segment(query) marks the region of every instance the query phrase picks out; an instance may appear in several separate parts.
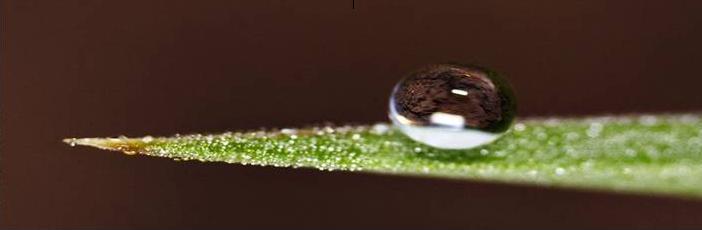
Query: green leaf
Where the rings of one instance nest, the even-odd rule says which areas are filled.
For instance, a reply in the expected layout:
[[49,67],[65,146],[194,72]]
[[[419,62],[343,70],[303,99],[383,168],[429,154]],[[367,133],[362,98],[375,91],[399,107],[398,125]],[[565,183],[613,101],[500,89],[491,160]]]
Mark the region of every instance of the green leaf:
[[677,196],[702,198],[702,123],[699,115],[643,115],[637,116],[602,117],[563,119],[529,119],[518,121],[510,132],[492,144],[469,150],[444,150],[432,148],[413,141],[388,125],[325,127],[246,132],[236,132],[213,135],[189,135],[169,137],[119,138],[101,138],[65,139],[70,145],[84,145],[131,154],[140,154],[184,160],[193,160],[285,167],[310,167],[325,170],[342,170],[404,175],[415,175],[433,177],[540,185],[652,194],[668,194]]

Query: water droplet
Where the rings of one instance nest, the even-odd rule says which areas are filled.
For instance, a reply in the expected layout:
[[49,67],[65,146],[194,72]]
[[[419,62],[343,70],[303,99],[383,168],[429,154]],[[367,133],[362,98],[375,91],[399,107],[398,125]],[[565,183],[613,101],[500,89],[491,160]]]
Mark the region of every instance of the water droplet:
[[448,149],[465,149],[472,148],[492,142],[497,139],[509,129],[515,117],[516,105],[510,86],[494,72],[477,66],[445,64],[440,64],[427,67],[412,73],[396,85],[391,95],[389,109],[389,116],[393,123],[405,134],[414,140],[434,147]]
[[430,168],[425,166],[423,167],[422,168],[422,172],[425,173],[429,173],[430,172]]
[[531,170],[527,172],[528,175],[532,177],[536,176],[538,175],[538,171],[534,170]]
[[629,168],[623,168],[623,173],[628,174],[629,174],[633,171]]
[[599,136],[603,128],[603,126],[601,123],[597,122],[592,122],[589,127],[587,131],[587,136],[594,138]]
[[625,153],[626,155],[631,157],[636,156],[636,151],[634,149],[628,148],[626,150],[625,148]]
[[679,121],[683,122],[684,123],[692,123],[697,122],[699,121],[699,117],[691,114],[685,114],[679,117]]
[[642,125],[649,126],[655,125],[657,123],[657,119],[655,116],[649,115],[644,115],[639,118],[639,121]]
[[566,132],[566,136],[565,134],[567,140],[574,140],[579,138],[579,135],[577,133],[573,132],[568,132],[567,134]]
[[563,168],[559,167],[555,169],[555,174],[559,176],[564,175],[566,172],[567,171]]
[[147,143],[149,143],[153,141],[155,139],[151,136],[144,136],[146,137],[142,137],[142,142]]
[[332,127],[328,126],[326,126],[323,128],[324,132],[325,132],[330,134],[335,132],[335,131]]
[[68,142],[68,143],[71,147],[75,147],[77,144],[77,138],[71,138]]
[[352,137],[353,140],[359,140],[361,138],[360,134],[353,134]]
[[480,154],[484,156],[490,153],[489,152],[487,149],[481,149],[480,152]]
[[382,123],[378,123],[374,125],[373,125],[371,129],[371,132],[375,134],[382,134],[386,133],[389,129],[388,125]]
[[292,135],[297,133],[297,130],[295,129],[285,128],[280,130],[280,133],[287,135]]

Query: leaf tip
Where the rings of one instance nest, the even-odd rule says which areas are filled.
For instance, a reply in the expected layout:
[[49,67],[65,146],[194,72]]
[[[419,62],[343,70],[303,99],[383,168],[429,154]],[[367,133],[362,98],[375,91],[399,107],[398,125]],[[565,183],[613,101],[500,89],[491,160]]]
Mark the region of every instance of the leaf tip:
[[130,154],[141,152],[145,143],[139,139],[135,139],[122,137],[120,138],[67,138],[63,139],[63,142],[71,146],[85,146],[94,147],[99,149],[115,151],[121,151]]

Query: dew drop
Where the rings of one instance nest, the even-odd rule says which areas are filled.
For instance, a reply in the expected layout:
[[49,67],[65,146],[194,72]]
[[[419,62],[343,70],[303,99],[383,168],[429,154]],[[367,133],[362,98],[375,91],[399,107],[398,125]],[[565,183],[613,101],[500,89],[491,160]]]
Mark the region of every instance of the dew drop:
[[288,135],[292,135],[297,133],[298,132],[294,129],[286,128],[280,130],[280,133]]
[[390,98],[389,109],[389,116],[393,123],[399,130],[412,139],[433,147],[447,149],[467,149],[472,148],[493,142],[508,131],[514,120],[516,109],[516,103],[511,89],[507,83],[494,72],[481,67],[466,65],[440,64],[426,67],[410,74],[396,85]]
[[598,137],[600,134],[603,128],[602,124],[598,122],[595,122],[591,123],[587,131],[587,135],[592,138]]
[[489,151],[486,149],[481,149],[480,152],[480,154],[484,156],[489,154]]
[[567,171],[563,168],[559,167],[555,169],[555,174],[559,176],[564,175],[566,172]]
[[430,172],[430,168],[425,166],[423,167],[422,168],[422,172],[425,173],[429,173]]
[[644,115],[639,118],[639,122],[643,125],[646,126],[651,126],[656,124],[657,123],[657,119],[655,116],[649,115]]
[[142,142],[147,143],[149,143],[153,141],[155,139],[151,136],[144,136],[146,137],[142,137]]
[[565,134],[567,140],[574,140],[579,138],[579,135],[577,133],[573,132],[568,132],[567,134],[566,132],[566,136]]
[[75,147],[77,144],[77,140],[78,142],[77,138],[71,138],[68,142],[71,147]]
[[631,157],[636,156],[636,151],[630,148],[626,148],[628,149],[625,149],[625,155],[629,156]]
[[389,129],[388,125],[380,123],[373,125],[371,129],[371,132],[375,134],[382,134],[386,133]]
[[531,170],[527,172],[528,175],[532,177],[536,176],[538,175],[538,171],[534,170]]
[[352,137],[353,140],[359,140],[361,138],[360,134],[353,134]]

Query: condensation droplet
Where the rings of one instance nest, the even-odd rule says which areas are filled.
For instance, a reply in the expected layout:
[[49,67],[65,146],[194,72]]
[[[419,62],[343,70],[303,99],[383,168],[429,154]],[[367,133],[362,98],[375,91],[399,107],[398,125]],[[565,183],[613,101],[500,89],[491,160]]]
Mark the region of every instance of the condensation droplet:
[[149,143],[153,141],[155,139],[151,136],[145,136],[141,138],[142,142],[147,143]]
[[623,173],[628,174],[629,174],[633,171],[629,168],[623,168]]
[[477,66],[445,64],[439,64],[426,67],[410,74],[396,85],[390,97],[389,110],[389,116],[393,123],[406,135],[414,140],[436,148],[451,149],[468,149],[493,142],[508,131],[514,120],[516,109],[516,103],[511,89],[507,83],[494,72]]
[[602,124],[598,122],[592,122],[589,127],[587,131],[587,136],[593,138],[598,137],[600,134],[603,128]]
[[574,140],[579,138],[579,135],[577,133],[573,132],[569,132],[567,133],[566,134],[566,139],[569,140]]
[[361,138],[360,134],[353,134],[352,137],[353,140],[359,140]]
[[657,119],[655,116],[649,115],[644,115],[639,118],[639,122],[643,125],[646,126],[651,126],[656,124],[657,123]]
[[378,134],[382,134],[386,133],[389,129],[388,125],[380,123],[373,125],[372,129],[372,133]]
[[489,152],[487,149],[481,149],[480,152],[480,154],[484,156],[490,153]]
[[77,138],[72,138],[69,140],[69,144],[71,147],[75,147],[77,144]]
[[538,171],[534,170],[531,170],[527,172],[528,175],[533,177],[538,175]]
[[295,129],[285,128],[283,129],[282,130],[281,128],[280,133],[288,135],[295,134],[297,131]]
[[628,148],[626,150],[625,148],[625,153],[626,155],[631,157],[636,156],[636,151],[634,149]]
[[566,172],[567,171],[563,168],[559,167],[555,169],[555,174],[559,176],[564,175]]

